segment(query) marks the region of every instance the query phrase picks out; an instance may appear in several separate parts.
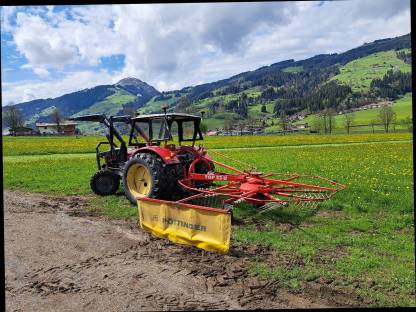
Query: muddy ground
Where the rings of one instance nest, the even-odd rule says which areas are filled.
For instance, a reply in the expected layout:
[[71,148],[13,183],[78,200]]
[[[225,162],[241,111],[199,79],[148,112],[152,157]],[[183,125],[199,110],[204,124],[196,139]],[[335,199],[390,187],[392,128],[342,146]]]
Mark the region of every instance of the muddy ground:
[[195,248],[173,244],[168,241],[155,238],[138,228],[134,220],[110,220],[102,217],[85,214],[86,199],[82,197],[62,197],[58,199],[44,195],[9,191],[4,191],[4,204],[6,292],[6,311],[111,311],[237,309],[274,308],[310,308],[360,305],[360,301],[352,295],[341,293],[324,283],[312,282],[299,293],[291,293],[272,282],[263,280],[248,274],[247,270],[250,258],[261,256],[269,263],[279,258],[271,249],[259,246],[248,247],[234,242],[228,256],[205,252]]

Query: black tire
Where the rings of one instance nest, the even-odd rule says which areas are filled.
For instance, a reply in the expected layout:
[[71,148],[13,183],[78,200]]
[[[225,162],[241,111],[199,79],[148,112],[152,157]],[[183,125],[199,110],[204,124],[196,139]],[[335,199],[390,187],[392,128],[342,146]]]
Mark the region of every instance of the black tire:
[[108,170],[100,170],[93,175],[90,180],[90,186],[93,192],[98,195],[103,196],[112,195],[116,193],[119,187],[120,183],[120,177]]
[[[166,166],[158,156],[147,153],[141,153],[129,159],[126,163],[123,170],[123,188],[126,196],[131,203],[135,205],[137,204],[136,196],[140,197],[141,196],[151,198],[167,199],[169,195],[170,183],[168,183],[168,176],[165,171]],[[146,177],[146,181],[141,182],[143,186],[137,186],[133,180],[135,179],[135,170],[141,167],[147,169]]]

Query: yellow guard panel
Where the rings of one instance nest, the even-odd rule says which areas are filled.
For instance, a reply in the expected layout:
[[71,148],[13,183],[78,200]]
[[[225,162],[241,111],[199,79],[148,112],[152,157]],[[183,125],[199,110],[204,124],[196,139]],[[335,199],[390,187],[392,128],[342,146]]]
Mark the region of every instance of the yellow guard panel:
[[149,231],[157,237],[166,238],[176,243],[192,245],[205,250],[223,253],[227,253],[229,248],[231,229],[231,215],[223,210],[173,202],[147,198],[138,198],[139,225],[144,229]]

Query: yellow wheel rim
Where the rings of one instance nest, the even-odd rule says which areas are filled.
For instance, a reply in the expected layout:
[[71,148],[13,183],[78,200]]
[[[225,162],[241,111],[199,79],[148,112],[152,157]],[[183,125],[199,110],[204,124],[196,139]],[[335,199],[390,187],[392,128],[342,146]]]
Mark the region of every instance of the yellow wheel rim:
[[133,164],[129,169],[127,175],[127,185],[129,190],[133,196],[138,197],[146,197],[149,195],[151,188],[151,176],[147,168],[140,164]]

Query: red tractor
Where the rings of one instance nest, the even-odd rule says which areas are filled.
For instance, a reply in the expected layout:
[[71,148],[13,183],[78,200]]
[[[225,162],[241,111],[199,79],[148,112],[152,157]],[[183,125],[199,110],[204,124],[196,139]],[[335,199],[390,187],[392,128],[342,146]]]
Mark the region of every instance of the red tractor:
[[[93,192],[102,196],[114,194],[118,190],[120,178],[122,182],[124,191],[131,203],[137,204],[137,197],[144,197],[166,199],[173,199],[185,196],[190,193],[177,182],[186,176],[191,164],[194,171],[203,174],[214,170],[214,165],[206,156],[206,150],[201,147],[195,147],[195,141],[204,139],[200,129],[201,117],[187,114],[167,113],[162,114],[144,115],[136,117],[124,116],[113,116],[108,118],[104,115],[89,115],[70,118],[79,121],[93,121],[102,123],[106,128],[107,141],[98,143],[96,147],[96,154],[98,170],[92,177],[90,183]],[[127,145],[120,132],[114,125],[120,122],[130,126],[130,133]],[[101,153],[99,149],[102,144],[110,144],[110,149]],[[178,145],[167,143],[175,138]],[[192,146],[182,145],[183,142],[192,142]],[[116,139],[121,146],[116,145]],[[201,160],[194,163],[195,159]]]
[[[96,146],[98,171],[91,179],[91,188],[97,195],[110,195],[117,191],[121,178],[125,194],[131,203],[136,204],[138,198],[152,198],[173,201],[179,204],[193,204],[213,206],[212,199],[219,199],[215,205],[221,209],[228,209],[237,203],[245,202],[265,210],[272,204],[285,205],[291,202],[307,205],[326,200],[345,187],[335,181],[320,177],[295,174],[282,174],[257,172],[254,167],[246,170],[241,170],[214,160],[209,157],[206,149],[200,145],[195,147],[195,142],[204,139],[200,128],[201,117],[187,114],[167,113],[162,114],[143,115],[138,117],[118,116],[107,118],[103,115],[91,115],[72,118],[73,120],[98,121],[104,124],[108,130],[107,136],[108,142],[101,142]],[[120,121],[130,127],[128,145],[114,125]],[[103,144],[110,144],[110,150],[101,153],[98,148]],[[200,204],[207,199],[211,199],[210,204]],[[215,167],[222,167],[223,171],[216,171]],[[114,141],[115,137],[119,142],[119,148]],[[181,145],[185,142],[191,142],[191,145]],[[314,185],[318,181],[321,186]]]

